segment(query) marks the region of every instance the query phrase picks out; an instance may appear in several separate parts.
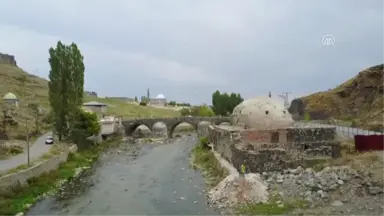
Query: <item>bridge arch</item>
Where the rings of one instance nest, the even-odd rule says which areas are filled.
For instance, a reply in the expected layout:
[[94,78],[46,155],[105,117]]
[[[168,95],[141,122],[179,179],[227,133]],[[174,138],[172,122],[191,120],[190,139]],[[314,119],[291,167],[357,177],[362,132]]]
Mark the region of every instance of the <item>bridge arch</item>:
[[173,134],[177,126],[178,126],[183,123],[186,123],[192,126],[195,131],[197,132],[198,127],[198,123],[196,123],[191,121],[183,120],[185,121],[181,121],[173,122],[173,123],[168,125],[168,137],[171,138],[173,137]]
[[214,122],[211,122],[215,125],[219,125],[225,123],[232,125],[232,124],[231,120],[226,118],[224,119],[219,118],[212,121]]
[[164,121],[155,121],[151,126],[152,135],[156,137],[160,137],[167,136],[168,126]]
[[190,116],[186,117],[163,118],[153,118],[131,119],[122,121],[123,127],[124,125],[126,135],[131,137],[133,133],[139,125],[144,125],[150,129],[153,135],[157,135],[153,133],[153,126],[159,122],[164,122],[167,128],[167,133],[168,137],[172,137],[174,131],[177,125],[184,122],[189,124],[198,132],[199,127],[199,123],[204,122],[209,122],[213,125],[218,125],[224,122],[232,123],[229,117],[204,117]]
[[151,127],[152,125],[141,122],[135,122],[131,123],[128,127],[125,127],[126,130],[125,131],[127,136],[132,136],[136,130],[137,129],[141,126],[146,126],[152,133],[152,127]]

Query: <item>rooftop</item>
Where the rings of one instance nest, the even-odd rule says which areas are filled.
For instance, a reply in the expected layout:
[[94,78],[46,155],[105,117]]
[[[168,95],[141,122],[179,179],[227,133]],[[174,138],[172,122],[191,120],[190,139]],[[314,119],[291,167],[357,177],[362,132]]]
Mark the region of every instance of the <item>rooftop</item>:
[[83,103],[83,106],[108,106],[106,104],[95,101],[90,101],[92,102]]
[[17,100],[17,99],[16,95],[10,92],[6,94],[3,98],[5,100]]

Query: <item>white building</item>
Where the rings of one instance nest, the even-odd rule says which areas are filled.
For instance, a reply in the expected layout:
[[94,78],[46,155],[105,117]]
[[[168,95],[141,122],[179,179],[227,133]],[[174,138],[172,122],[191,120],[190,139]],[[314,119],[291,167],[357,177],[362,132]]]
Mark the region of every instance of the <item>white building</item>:
[[162,94],[160,94],[155,97],[157,98],[151,98],[149,99],[149,103],[150,105],[161,106],[165,106],[167,102],[165,96]]

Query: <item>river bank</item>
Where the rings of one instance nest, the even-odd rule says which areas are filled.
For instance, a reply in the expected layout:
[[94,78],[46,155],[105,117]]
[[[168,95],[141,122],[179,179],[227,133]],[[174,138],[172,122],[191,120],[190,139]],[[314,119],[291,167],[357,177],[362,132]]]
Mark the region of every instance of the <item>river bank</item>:
[[98,158],[100,154],[106,149],[114,145],[121,137],[117,137],[109,141],[104,142],[98,145],[69,154],[66,162],[62,163],[57,170],[42,174],[39,177],[28,179],[28,185],[13,188],[11,191],[0,191],[0,215],[10,215],[21,214],[30,208],[38,201],[45,197],[55,193],[58,188],[78,175],[84,170],[89,168]]
[[193,170],[190,166],[189,159],[192,149],[196,143],[196,136],[182,136],[184,137],[167,140],[163,143],[151,142],[147,143],[123,141],[115,148],[111,148],[101,154],[99,160],[79,178],[77,183],[68,184],[60,193],[42,200],[32,207],[26,215],[218,215],[218,213],[207,204],[204,192],[207,191],[201,172]]

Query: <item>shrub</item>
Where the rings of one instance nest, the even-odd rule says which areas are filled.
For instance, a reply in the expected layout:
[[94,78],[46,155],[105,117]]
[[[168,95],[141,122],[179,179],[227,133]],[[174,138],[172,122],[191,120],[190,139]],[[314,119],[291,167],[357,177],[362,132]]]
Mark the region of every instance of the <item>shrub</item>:
[[141,101],[139,105],[142,106],[146,106],[148,104],[146,102],[142,101],[142,103]]
[[200,139],[200,144],[199,142],[200,147],[205,148],[209,148],[209,141],[207,137],[203,137],[201,138]]
[[23,148],[20,146],[10,146],[7,151],[8,153],[12,155],[16,155],[22,153],[23,153]]

